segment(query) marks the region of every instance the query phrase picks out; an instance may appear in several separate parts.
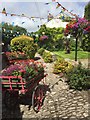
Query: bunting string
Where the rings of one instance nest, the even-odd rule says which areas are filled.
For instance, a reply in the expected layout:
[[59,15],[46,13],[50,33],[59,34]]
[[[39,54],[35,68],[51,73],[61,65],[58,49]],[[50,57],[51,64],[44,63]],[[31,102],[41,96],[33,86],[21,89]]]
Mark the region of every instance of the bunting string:
[[[63,11],[67,11],[70,15],[71,13],[71,16],[73,16],[77,18],[78,16],[77,15],[72,13],[73,10],[69,12],[67,9],[58,2],[56,2],[55,0],[53,1],[57,4],[56,9],[60,7],[61,7]],[[45,3],[45,5],[48,5],[52,3],[53,2],[47,2],[49,3]]]
[[[31,17],[24,15],[26,14],[20,14],[22,15],[11,13],[7,13],[5,8],[4,7],[1,13],[0,11],[0,13],[5,15],[8,16],[6,15],[15,16],[22,17],[29,18],[27,19],[34,21],[32,22],[37,22],[36,18],[37,19],[41,19],[39,20],[48,19],[48,21],[52,19],[60,19],[60,17],[55,17],[50,13],[48,14],[48,18],[46,17],[37,17],[31,16]],[[74,10],[69,11],[63,6],[58,2],[56,1],[58,0],[52,0],[52,2],[50,2],[44,4],[47,5],[48,5],[52,3],[53,2],[54,3],[58,4],[56,5],[56,9],[58,9],[60,6],[61,8],[62,9],[58,15],[61,14],[62,14],[61,19],[64,20],[65,18],[64,13],[65,15],[70,17],[70,15],[73,16],[76,18],[80,17],[75,14],[71,12]],[[25,22],[23,21],[20,23],[25,24]],[[12,22],[13,27],[14,26],[14,22]],[[68,15],[64,12],[67,12],[69,15]],[[73,19],[72,16],[71,19]],[[3,22],[2,24],[4,24]]]

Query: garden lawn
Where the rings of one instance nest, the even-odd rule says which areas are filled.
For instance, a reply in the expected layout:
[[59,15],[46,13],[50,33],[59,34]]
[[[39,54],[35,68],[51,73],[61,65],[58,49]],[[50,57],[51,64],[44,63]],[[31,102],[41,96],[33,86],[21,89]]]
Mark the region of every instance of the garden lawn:
[[[71,53],[69,54],[65,54],[66,51],[56,51],[52,52],[54,53],[60,57],[72,59],[72,60],[75,59],[75,51],[71,51]],[[78,53],[77,58],[80,59],[88,59],[89,54],[88,56],[89,53],[85,51],[78,51],[77,55]]]

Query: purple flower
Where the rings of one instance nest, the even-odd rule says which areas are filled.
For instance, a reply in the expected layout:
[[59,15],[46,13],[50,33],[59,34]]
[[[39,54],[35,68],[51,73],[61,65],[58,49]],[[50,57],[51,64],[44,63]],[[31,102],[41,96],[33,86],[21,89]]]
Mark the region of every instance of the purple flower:
[[43,40],[48,39],[48,36],[44,35],[40,37],[40,40]]
[[78,18],[78,23],[87,23],[88,21],[86,19],[82,18]]
[[13,72],[17,71],[17,72],[22,69],[21,68],[19,65],[15,64],[13,65],[11,65],[2,72],[2,75],[12,75],[13,73]]

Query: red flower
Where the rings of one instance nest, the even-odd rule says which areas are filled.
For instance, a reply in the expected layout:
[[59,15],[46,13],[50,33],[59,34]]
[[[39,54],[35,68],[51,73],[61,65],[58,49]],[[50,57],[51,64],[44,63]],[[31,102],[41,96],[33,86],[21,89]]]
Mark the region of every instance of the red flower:
[[85,30],[89,32],[90,32],[90,26],[88,26]]

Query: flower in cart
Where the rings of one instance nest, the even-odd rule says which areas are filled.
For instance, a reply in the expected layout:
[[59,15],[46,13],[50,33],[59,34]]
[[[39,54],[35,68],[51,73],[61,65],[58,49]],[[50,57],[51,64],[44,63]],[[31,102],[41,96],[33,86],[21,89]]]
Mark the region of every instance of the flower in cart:
[[44,73],[44,69],[43,64],[39,62],[35,62],[34,60],[30,60],[30,61],[20,63],[20,64],[23,68],[24,71],[23,76],[26,80],[26,81],[33,80],[31,79],[41,74],[42,73]]
[[38,71],[38,73],[44,73],[44,65],[40,62],[36,62],[36,68]]
[[7,68],[3,70],[2,75],[9,76],[13,75],[16,76],[21,75],[20,69],[21,70],[22,69],[20,65],[16,64],[12,65],[11,65]]
[[11,60],[16,59],[18,57],[17,52],[13,51],[15,52],[6,52],[6,55],[10,61]]
[[22,59],[22,58],[25,59],[27,58],[26,54],[22,53],[24,52],[19,52],[13,51],[15,52],[7,52],[5,53],[8,59],[9,60]]
[[41,73],[43,78],[44,74],[44,69],[43,64],[39,62],[35,62],[34,60],[28,60],[30,61],[25,61],[17,63],[16,63],[13,65],[11,65],[7,68],[3,70],[2,75],[7,76],[21,76],[27,81],[29,81],[33,79],[38,80],[37,77],[38,75],[39,77]]

